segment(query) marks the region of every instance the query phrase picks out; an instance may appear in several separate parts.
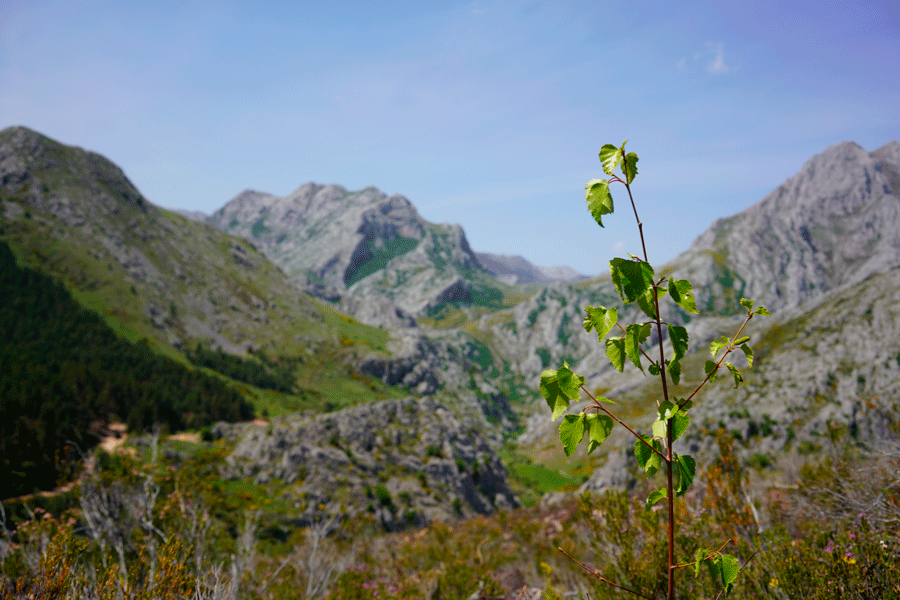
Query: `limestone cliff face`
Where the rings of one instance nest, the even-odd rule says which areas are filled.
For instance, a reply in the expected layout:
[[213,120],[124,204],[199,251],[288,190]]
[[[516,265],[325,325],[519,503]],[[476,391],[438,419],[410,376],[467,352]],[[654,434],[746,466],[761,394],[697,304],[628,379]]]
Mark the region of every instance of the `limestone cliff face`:
[[[251,190],[241,193],[211,216],[210,221],[223,230],[249,239],[290,277],[298,287],[333,301],[342,300],[341,307],[365,322],[392,327],[410,326],[416,317],[448,302],[469,303],[488,293],[492,284],[500,285],[481,266],[459,225],[433,224],[423,219],[409,200],[399,195],[389,196],[372,187],[352,193],[340,186],[308,183],[282,199]],[[379,311],[366,310],[366,304],[379,305]]]
[[893,142],[870,153],[850,141],[833,146],[809,160],[798,173],[745,212],[715,223],[693,243],[689,251],[674,261],[672,268],[689,273],[696,286],[704,289],[703,304],[719,312],[730,312],[731,298],[750,297],[774,310],[798,305],[845,286],[857,283],[876,273],[883,273],[900,263],[900,176],[900,144]]

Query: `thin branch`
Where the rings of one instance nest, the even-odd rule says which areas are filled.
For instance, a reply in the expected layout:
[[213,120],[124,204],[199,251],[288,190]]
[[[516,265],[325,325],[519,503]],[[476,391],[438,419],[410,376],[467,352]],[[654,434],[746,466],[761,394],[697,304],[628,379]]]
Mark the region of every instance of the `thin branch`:
[[679,410],[693,398],[716,373],[727,356],[737,348],[737,347],[734,343],[743,331],[745,327],[752,317],[754,313],[748,310],[748,315],[744,322],[739,329],[737,333],[733,336],[721,358],[717,361],[715,367],[688,397],[678,404],[678,408]]
[[602,581],[612,586],[648,600],[653,600],[653,598],[644,595],[638,592],[610,581],[586,565],[586,564],[579,561],[573,557],[560,547],[557,549],[569,558],[569,559],[578,564],[584,569]]
[[669,459],[663,453],[658,450],[644,438],[627,425],[627,424],[612,413],[604,406],[583,386],[581,386],[581,390],[585,392],[591,399],[594,403],[589,408],[595,408],[601,410],[631,433],[635,438],[639,440],[668,463]]
[[[761,544],[757,548],[739,569],[739,572],[743,570],[754,558],[761,548]],[[715,600],[719,600],[726,589],[720,591]]]

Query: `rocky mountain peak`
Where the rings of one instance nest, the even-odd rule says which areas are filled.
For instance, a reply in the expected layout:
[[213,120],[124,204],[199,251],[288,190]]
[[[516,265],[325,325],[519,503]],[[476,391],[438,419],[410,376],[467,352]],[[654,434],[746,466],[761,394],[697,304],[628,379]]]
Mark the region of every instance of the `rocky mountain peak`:
[[[56,215],[69,224],[79,224],[99,212],[103,214],[115,213],[122,209],[135,209],[146,213],[149,204],[120,168],[101,155],[77,147],[64,145],[23,126],[14,126],[0,131],[0,188],[12,191],[14,197]],[[80,202],[72,204],[76,197]]]
[[[474,270],[487,275],[469,245],[462,228],[457,224],[433,224],[423,219],[411,202],[401,195],[388,196],[373,186],[352,193],[341,186],[307,183],[285,197],[278,198],[253,192],[243,192],[213,214],[210,220],[227,232],[248,238],[291,277],[296,285],[316,295],[332,300],[345,299],[341,306],[374,325],[408,326],[411,317],[444,302],[469,301],[478,294],[470,280]],[[403,315],[400,319],[372,322],[371,310],[358,314],[353,309],[373,303],[381,307],[387,299],[386,315]]]
[[[828,291],[858,282],[875,273],[883,272],[900,263],[900,199],[897,195],[898,144],[893,142],[870,154],[854,142],[842,142],[811,158],[800,171],[743,213],[717,221],[695,241],[689,251],[674,261],[675,269],[685,268],[699,275],[699,283],[708,289],[707,300],[714,304],[713,297],[723,298],[722,282],[727,280],[734,291],[727,302],[743,296],[751,297],[772,309],[794,306],[817,297]],[[720,311],[729,311],[726,306],[714,306]]]

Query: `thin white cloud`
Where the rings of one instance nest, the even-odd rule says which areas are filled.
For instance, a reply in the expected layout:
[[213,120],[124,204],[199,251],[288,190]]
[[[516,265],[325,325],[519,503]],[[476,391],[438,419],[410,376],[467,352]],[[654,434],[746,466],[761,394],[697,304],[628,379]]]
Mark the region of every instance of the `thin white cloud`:
[[730,72],[734,69],[728,66],[725,62],[724,42],[707,42],[707,53],[712,54],[712,58],[708,64],[706,70],[709,73],[716,75],[723,75]]

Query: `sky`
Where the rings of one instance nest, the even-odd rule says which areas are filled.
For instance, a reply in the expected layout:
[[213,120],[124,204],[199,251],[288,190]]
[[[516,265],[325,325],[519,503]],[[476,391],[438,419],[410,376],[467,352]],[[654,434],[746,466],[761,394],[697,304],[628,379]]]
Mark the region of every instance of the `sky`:
[[900,3],[859,1],[623,2],[486,1],[462,2],[228,2],[1,0],[0,5],[0,128],[22,124],[64,143],[99,152],[120,166],[143,194],[156,205],[212,213],[245,188],[284,196],[309,181],[357,190],[370,186],[407,197],[428,221],[461,224],[474,251],[522,256],[542,266],[568,265],[585,274],[600,274],[611,257],[640,253],[640,241],[624,187],[612,186],[616,209],[600,229],[586,210],[584,183],[603,176],[597,154],[604,143],[627,144],[640,158],[632,189],[653,265],[675,258],[716,219],[743,211],[800,170],[807,159],[841,141],[854,141],[870,151],[900,137]]

